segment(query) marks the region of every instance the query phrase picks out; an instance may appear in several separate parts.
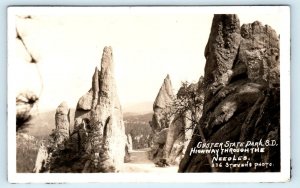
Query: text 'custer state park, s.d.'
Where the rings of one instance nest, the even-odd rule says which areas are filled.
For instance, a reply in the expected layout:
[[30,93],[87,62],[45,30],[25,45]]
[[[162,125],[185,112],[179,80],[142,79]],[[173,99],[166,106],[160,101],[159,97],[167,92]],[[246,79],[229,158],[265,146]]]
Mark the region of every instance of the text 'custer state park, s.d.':
[[[172,88],[172,78],[177,76],[166,73],[163,80],[156,87],[161,89],[154,91],[157,95],[152,100],[151,105],[143,104],[151,109],[144,113],[126,113],[122,107],[123,100],[119,100],[120,94],[117,89],[120,85],[116,77],[116,68],[121,60],[116,63],[114,58],[122,49],[113,52],[114,46],[101,46],[102,57],[97,60],[100,64],[88,78],[89,90],[78,95],[76,107],[69,106],[67,102],[61,101],[56,110],[46,113],[33,114],[43,96],[28,90],[17,94],[16,101],[16,139],[17,143],[16,160],[16,173],[70,173],[159,172],[168,173],[209,172],[281,172],[280,113],[280,54],[279,35],[273,28],[258,21],[241,25],[239,16],[235,14],[214,14],[212,20],[209,37],[204,52],[199,51],[199,56],[204,54],[206,61],[203,75],[199,74],[195,82],[183,80],[179,88]],[[26,38],[26,33],[21,32],[22,28],[17,28],[17,35],[15,39],[26,55],[29,67],[40,63],[31,51],[31,47]],[[28,127],[37,127],[47,121],[50,128],[41,127],[43,135],[32,133]],[[16,19],[35,20],[34,15]],[[188,66],[188,62],[183,62],[183,66]],[[91,62],[81,62],[87,65]],[[146,82],[143,87],[148,87]]]

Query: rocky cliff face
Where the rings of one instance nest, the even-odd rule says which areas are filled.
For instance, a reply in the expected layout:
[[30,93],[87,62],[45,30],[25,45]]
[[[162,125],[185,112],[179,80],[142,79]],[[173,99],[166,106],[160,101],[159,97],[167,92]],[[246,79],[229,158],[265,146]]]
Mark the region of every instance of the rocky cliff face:
[[[213,21],[209,38],[205,52],[206,61],[204,81],[205,95],[203,114],[199,122],[183,159],[180,164],[179,172],[199,172],[222,171],[280,171],[280,145],[266,148],[266,152],[260,153],[246,153],[245,155],[252,163],[259,162],[268,162],[274,165],[268,168],[262,167],[245,167],[227,168],[224,166],[216,168],[211,165],[211,159],[215,155],[195,154],[190,155],[191,149],[197,146],[198,142],[207,143],[238,142],[274,140],[279,144],[280,120],[279,50],[279,37],[272,28],[257,21],[251,24],[247,24],[240,26],[239,20],[237,15],[215,15]],[[226,158],[230,155],[224,155]]]
[[[121,169],[124,162],[126,139],[122,111],[116,91],[116,86],[114,78],[112,47],[104,47],[101,63],[101,71],[96,68],[92,80],[92,87],[89,92],[80,98],[78,102],[75,114],[75,123],[73,132],[69,134],[69,127],[66,125],[69,124],[68,115],[69,111],[64,102],[57,108],[56,119],[56,133],[51,135],[53,139],[54,144],[49,150],[51,158],[50,157],[48,166],[44,168],[52,172],[83,172],[87,173],[92,172],[117,172]],[[57,138],[54,134],[58,134],[62,137]],[[61,145],[61,147],[54,147],[57,145]]]

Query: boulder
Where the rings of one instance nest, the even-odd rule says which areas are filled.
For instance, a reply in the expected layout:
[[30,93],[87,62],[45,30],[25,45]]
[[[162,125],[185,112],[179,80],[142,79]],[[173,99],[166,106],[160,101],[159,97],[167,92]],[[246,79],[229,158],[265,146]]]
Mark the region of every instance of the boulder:
[[84,95],[79,99],[76,109],[78,112],[78,110],[87,111],[91,110],[92,106],[93,95],[92,92],[89,91],[89,92]]

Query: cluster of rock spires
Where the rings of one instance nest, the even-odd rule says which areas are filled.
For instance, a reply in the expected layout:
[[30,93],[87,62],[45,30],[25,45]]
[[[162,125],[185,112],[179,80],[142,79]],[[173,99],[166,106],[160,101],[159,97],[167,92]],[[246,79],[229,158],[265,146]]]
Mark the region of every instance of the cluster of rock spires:
[[[251,24],[245,24],[240,27],[240,23],[238,15],[215,15],[213,21],[209,38],[205,51],[206,63],[205,67],[204,86],[205,96],[203,110],[203,115],[200,120],[198,125],[195,129],[193,136],[183,159],[180,164],[179,172],[244,171],[280,171],[280,86],[279,55],[279,37],[273,29],[268,25],[263,26],[260,22],[256,21]],[[188,151],[197,146],[198,142],[217,143],[228,141],[235,142],[256,141],[263,140],[276,140],[279,145],[275,147],[268,147],[264,153],[250,153],[246,154],[252,163],[267,162],[275,164],[269,168],[259,167],[229,168],[224,167],[215,168],[211,167],[209,155],[191,154]]]
[[[193,122],[192,117],[197,116],[195,121],[201,116],[202,108],[203,92],[200,84],[191,84],[186,87],[182,86],[178,91],[177,95],[174,95],[172,86],[171,81],[168,74],[162,85],[153,105],[153,109],[154,113],[151,121],[149,122],[152,129],[152,144],[151,149],[149,153],[151,159],[159,166],[164,166],[164,164],[179,164],[179,163],[183,156],[187,147],[187,145],[191,138],[193,130],[193,125],[195,122]],[[195,96],[200,102],[197,104],[187,104],[191,101],[186,100],[187,98],[193,96],[187,96],[187,94],[192,92]],[[179,106],[176,102],[180,103],[184,103],[185,106]],[[199,105],[200,108],[195,109],[195,105]],[[200,79],[198,83],[202,83],[202,79]]]
[[[179,172],[189,172],[266,171],[280,171],[280,91],[279,50],[279,37],[272,28],[257,21],[251,24],[240,25],[238,16],[233,14],[225,15],[214,15],[210,36],[205,51],[206,62],[204,78],[201,78],[197,84],[192,84],[181,88],[175,96],[169,76],[166,77],[153,105],[154,114],[150,125],[153,131],[150,158],[159,163],[166,164],[179,164]],[[96,68],[93,78],[92,87],[86,94],[79,99],[76,109],[74,131],[70,131],[69,109],[65,103],[60,104],[56,112],[56,128],[52,135],[53,143],[51,148],[42,146],[37,157],[36,172],[118,172],[124,160],[129,160],[127,154],[132,148],[132,138],[126,138],[125,133],[121,107],[118,98],[113,73],[112,48],[105,47],[102,58],[100,71]],[[211,166],[211,155],[190,154],[191,149],[199,143],[243,142],[248,141],[275,140],[279,146],[266,148],[264,153],[246,153],[247,157],[252,163],[259,162],[267,162],[275,164],[268,168],[261,167],[227,168],[225,166],[216,168]],[[191,93],[198,103],[197,104],[186,101],[184,108],[178,106],[186,97],[186,93]],[[229,157],[225,153],[223,157]]]
[[[74,128],[70,133],[70,123],[69,108],[66,103],[62,103],[57,109],[55,117],[56,121],[56,128],[50,137],[53,139],[50,147],[41,147],[40,152],[45,157],[38,157],[37,164],[43,163],[42,167],[36,168],[36,172],[42,172],[46,171],[51,172],[118,172],[124,163],[126,139],[122,111],[117,94],[114,77],[112,47],[105,47],[103,52],[100,71],[96,67],[92,82],[92,88],[83,96],[79,99],[76,110]],[[46,156],[44,150],[47,149]]]

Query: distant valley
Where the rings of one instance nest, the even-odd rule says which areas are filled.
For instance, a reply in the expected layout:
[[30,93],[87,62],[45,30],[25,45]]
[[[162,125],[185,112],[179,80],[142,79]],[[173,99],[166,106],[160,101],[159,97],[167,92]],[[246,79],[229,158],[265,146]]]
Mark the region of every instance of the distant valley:
[[[135,136],[143,134],[147,134],[147,135],[151,133],[149,122],[151,120],[153,113],[151,112],[152,108],[152,103],[150,109],[146,112],[150,105],[146,102],[147,103],[142,103],[130,106],[125,109],[124,110],[123,116],[125,127],[126,134],[132,133],[133,140]],[[55,110],[51,110],[53,111],[41,112],[37,114],[22,128],[21,132],[23,132],[33,136],[39,139],[43,139],[47,137],[52,131],[55,127]],[[71,109],[70,117],[71,123],[71,132],[73,129],[74,121],[75,109]],[[134,110],[134,107],[137,107],[137,110]]]

